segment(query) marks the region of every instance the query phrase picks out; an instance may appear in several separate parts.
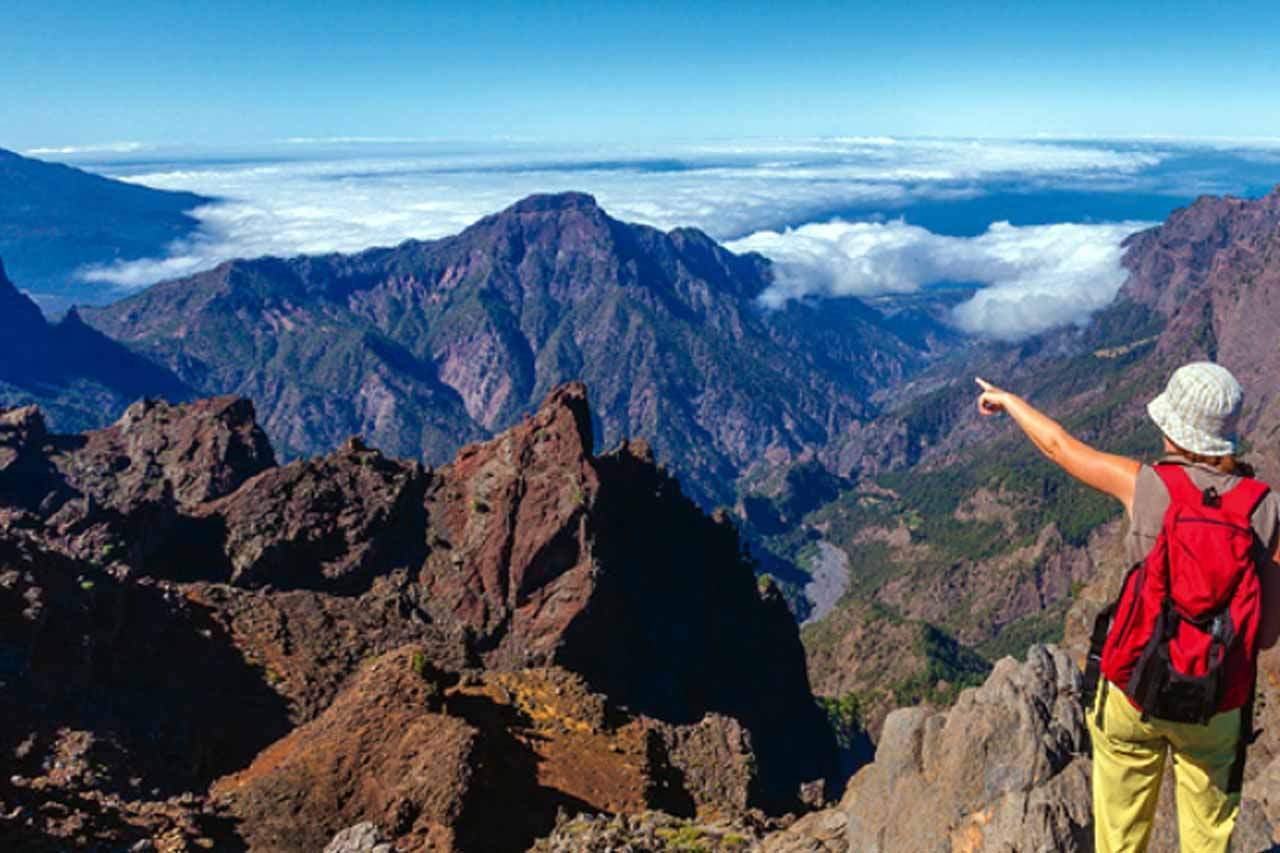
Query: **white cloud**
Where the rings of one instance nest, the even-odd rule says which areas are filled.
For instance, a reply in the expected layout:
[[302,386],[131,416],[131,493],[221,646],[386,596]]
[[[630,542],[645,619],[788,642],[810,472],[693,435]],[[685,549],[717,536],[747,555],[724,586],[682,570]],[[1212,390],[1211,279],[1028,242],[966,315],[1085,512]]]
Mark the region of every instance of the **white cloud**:
[[36,157],[54,155],[105,154],[126,154],[146,150],[150,147],[143,142],[118,142],[73,146],[39,147],[26,149],[23,153],[29,156]]
[[407,137],[350,136],[306,137],[295,136],[282,139],[277,141],[283,144],[298,145],[341,145],[362,144],[385,145],[422,143],[430,140]]
[[105,174],[158,188],[193,191],[221,199],[192,211],[202,226],[196,237],[173,244],[166,257],[85,269],[82,278],[133,288],[211,267],[228,258],[346,251],[448,235],[528,194],[572,190],[590,191],[613,216],[662,228],[694,225],[723,240],[789,222],[801,222],[855,205],[902,205],[913,200],[967,197],[983,192],[981,182],[990,179],[1102,181],[1124,179],[1161,161],[1158,149],[1029,141],[901,140],[884,137],[716,142],[651,148],[592,147],[567,150],[518,144],[486,145],[462,149],[453,143],[390,145],[350,136],[342,142],[360,143],[353,153],[331,153],[322,146],[290,141],[250,156],[203,156],[188,151],[161,167],[122,160],[102,164]]
[[953,311],[952,322],[966,332],[1012,341],[1057,326],[1081,321],[1108,304],[1124,281],[1121,240],[1151,223],[1065,224],[1019,227],[1003,222],[992,224],[986,232],[974,237],[943,236],[899,220],[885,223],[834,222],[807,225],[781,232],[763,231],[729,244],[735,251],[757,251],[775,261],[775,284],[761,298],[765,305],[775,307],[795,298],[906,293],[939,283],[977,283],[985,286]]

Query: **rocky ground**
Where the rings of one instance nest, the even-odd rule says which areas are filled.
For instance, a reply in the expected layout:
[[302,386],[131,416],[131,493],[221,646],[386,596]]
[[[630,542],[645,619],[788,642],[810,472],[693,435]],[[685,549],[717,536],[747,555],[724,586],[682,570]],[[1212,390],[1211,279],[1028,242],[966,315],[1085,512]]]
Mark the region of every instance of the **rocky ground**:
[[[751,850],[766,853],[850,853],[868,851],[1081,851],[1093,851],[1088,737],[1079,700],[1080,672],[1070,656],[1061,647],[1037,645],[1028,650],[1025,662],[1004,658],[982,686],[965,691],[951,709],[940,711],[918,706],[899,709],[888,715],[874,761],[855,774],[839,804],[794,819],[754,821],[749,818],[688,820],[652,813],[612,818],[562,817],[552,834],[535,848],[540,851],[692,851]],[[1232,849],[1252,853],[1277,849],[1280,814],[1276,809],[1280,764],[1272,756],[1280,737],[1273,729],[1255,751]],[[1150,850],[1165,853],[1179,850],[1170,779],[1166,780]]]
[[109,848],[319,850],[345,828],[370,821],[397,850],[522,850],[554,829],[558,813],[635,814],[657,809],[685,820],[710,811],[731,815],[795,812],[836,780],[834,740],[808,689],[797,629],[777,592],[759,588],[732,524],[703,515],[639,442],[596,456],[584,388],[566,385],[531,418],[437,470],[389,458],[353,439],[327,456],[278,466],[249,403],[225,397],[180,406],[139,402],[110,428],[81,435],[52,435],[33,407],[0,413],[0,707],[8,723],[0,733],[0,844],[19,849]]

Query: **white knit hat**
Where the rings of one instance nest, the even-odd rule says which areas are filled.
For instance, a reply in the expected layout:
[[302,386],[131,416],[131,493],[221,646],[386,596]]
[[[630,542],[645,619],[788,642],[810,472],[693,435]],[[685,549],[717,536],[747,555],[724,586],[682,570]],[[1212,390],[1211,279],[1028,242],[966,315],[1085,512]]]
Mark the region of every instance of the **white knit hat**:
[[1221,456],[1231,454],[1235,451],[1235,426],[1243,398],[1242,387],[1228,370],[1213,362],[1196,362],[1182,366],[1173,373],[1164,391],[1146,405],[1149,415],[1166,437],[1181,448],[1190,452],[1207,456]]

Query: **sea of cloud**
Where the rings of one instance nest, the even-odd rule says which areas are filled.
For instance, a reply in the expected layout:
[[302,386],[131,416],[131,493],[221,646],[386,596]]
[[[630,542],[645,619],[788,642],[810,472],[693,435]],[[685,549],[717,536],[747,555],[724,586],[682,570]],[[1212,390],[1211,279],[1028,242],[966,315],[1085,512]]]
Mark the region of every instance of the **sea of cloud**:
[[[696,226],[739,249],[759,251],[777,262],[777,283],[766,296],[766,304],[829,295],[904,292],[947,280],[985,284],[985,288],[954,312],[956,326],[976,334],[1014,339],[1060,323],[1078,321],[1109,301],[1123,279],[1119,243],[1143,222],[1068,223],[1020,228],[997,222],[976,237],[943,236],[893,218],[915,203],[973,199],[995,185],[1108,191],[1141,185],[1142,177],[1169,156],[1167,146],[1093,142],[910,140],[877,137],[704,143],[648,148],[544,148],[522,143],[476,149],[458,145],[355,138],[282,140],[269,150],[231,156],[173,155],[158,150],[85,164],[96,171],[152,187],[194,191],[217,199],[193,211],[201,226],[193,236],[172,244],[166,256],[88,268],[82,277],[128,289],[207,269],[228,258],[349,251],[450,234],[532,192],[590,191],[613,216],[662,228]],[[880,222],[833,221],[833,213],[851,208],[888,210]]]
[[984,287],[952,311],[953,323],[966,332],[1007,340],[1019,339],[1059,325],[1081,322],[1110,302],[1125,279],[1121,243],[1127,236],[1151,224],[1131,221],[1103,224],[1059,224],[1019,227],[998,221],[977,237],[943,236],[899,220],[881,223],[838,221],[810,224],[780,232],[765,230],[728,244],[735,251],[757,251],[775,261],[775,283],[761,298],[766,306],[778,306],[791,299],[915,292],[930,285],[950,283],[978,284]]

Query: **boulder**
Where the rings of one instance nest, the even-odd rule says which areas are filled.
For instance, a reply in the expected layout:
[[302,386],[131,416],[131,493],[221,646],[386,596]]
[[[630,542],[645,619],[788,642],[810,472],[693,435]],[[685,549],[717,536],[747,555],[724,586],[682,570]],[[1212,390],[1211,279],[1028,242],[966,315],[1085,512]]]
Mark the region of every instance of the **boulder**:
[[1022,664],[1009,657],[999,661],[983,686],[964,690],[954,707],[943,712],[915,706],[896,710],[886,718],[874,761],[853,776],[838,807],[812,814],[766,842],[765,850],[916,851],[1090,850],[1092,836],[1086,731],[1079,701],[1080,673],[1064,652],[1053,646],[1032,646]]

